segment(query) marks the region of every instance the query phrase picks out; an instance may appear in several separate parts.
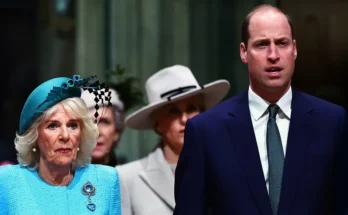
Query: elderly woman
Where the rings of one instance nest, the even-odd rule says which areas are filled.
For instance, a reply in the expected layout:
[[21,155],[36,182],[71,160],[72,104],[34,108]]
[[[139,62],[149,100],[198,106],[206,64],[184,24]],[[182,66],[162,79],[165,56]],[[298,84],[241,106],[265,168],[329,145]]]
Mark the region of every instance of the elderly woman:
[[[19,128],[15,142],[16,149],[18,153],[18,165],[6,165],[0,167],[0,214],[112,214],[121,215],[120,188],[118,174],[115,168],[90,164],[92,151],[95,146],[98,133],[97,126],[89,115],[87,107],[80,97],[82,88],[87,89],[93,93],[97,89],[101,89],[97,82],[90,83],[91,77],[84,80],[75,75],[73,79],[65,78],[55,78],[45,82],[39,86],[30,94],[22,110]],[[104,97],[100,95],[99,99],[110,100],[107,92]],[[97,110],[96,115],[101,112]]]
[[[116,147],[124,128],[124,103],[120,100],[119,95],[115,90],[110,88],[111,96],[111,107],[100,107],[98,111],[102,113],[99,119],[98,127],[99,133],[97,140],[97,144],[92,153],[92,163],[97,164],[101,164],[110,166],[115,167],[118,163],[118,162],[114,153],[113,150]],[[90,113],[93,116],[96,103],[94,99],[94,94],[89,93],[88,91],[84,91],[81,96],[81,97],[85,102]],[[98,101],[98,105],[101,105],[101,101]]]
[[225,80],[219,80],[200,87],[191,71],[186,67],[177,65],[166,68],[156,73],[147,80],[146,84],[146,88],[149,104],[137,111],[126,118],[126,126],[137,130],[152,129],[161,137],[161,141],[158,147],[146,157],[140,160],[124,165],[116,167],[119,171],[120,179],[122,186],[121,190],[122,196],[122,210],[124,214],[141,215],[171,215],[175,206],[174,195],[174,172],[183,144],[185,125],[187,120],[195,116],[204,110],[211,107],[219,102],[227,93],[229,89],[229,83]]

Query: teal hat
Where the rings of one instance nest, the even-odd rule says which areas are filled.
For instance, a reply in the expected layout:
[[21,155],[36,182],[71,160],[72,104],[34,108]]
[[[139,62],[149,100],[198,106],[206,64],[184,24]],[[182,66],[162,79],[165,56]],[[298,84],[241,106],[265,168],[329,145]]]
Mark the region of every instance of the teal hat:
[[[23,135],[35,120],[43,113],[48,109],[63,100],[68,98],[79,97],[81,96],[81,89],[90,91],[91,94],[96,91],[101,89],[105,89],[105,86],[99,84],[99,81],[95,81],[93,84],[88,82],[97,76],[91,76],[87,78],[83,79],[76,75],[72,79],[65,77],[60,77],[51,79],[43,83],[36,88],[29,96],[26,101],[22,110],[20,118],[19,135]],[[110,100],[108,97],[104,100],[108,101]],[[96,98],[98,96],[95,92]],[[105,90],[108,91],[108,89]]]

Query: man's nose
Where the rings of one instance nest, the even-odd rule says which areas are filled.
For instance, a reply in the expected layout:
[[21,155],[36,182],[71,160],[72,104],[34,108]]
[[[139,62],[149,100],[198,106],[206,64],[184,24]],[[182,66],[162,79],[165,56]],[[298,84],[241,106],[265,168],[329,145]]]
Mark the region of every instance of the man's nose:
[[269,47],[268,58],[269,61],[273,63],[277,62],[279,59],[279,53],[277,48],[275,44],[271,44]]

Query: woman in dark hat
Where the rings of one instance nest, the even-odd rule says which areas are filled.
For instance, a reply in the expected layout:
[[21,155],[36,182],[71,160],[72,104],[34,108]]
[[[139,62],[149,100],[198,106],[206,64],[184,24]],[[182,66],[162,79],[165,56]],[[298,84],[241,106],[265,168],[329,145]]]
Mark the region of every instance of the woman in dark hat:
[[[113,150],[116,148],[124,129],[124,104],[120,99],[119,95],[115,90],[110,88],[109,90],[111,93],[111,101],[110,99],[111,106],[107,107],[100,107],[99,110],[102,114],[99,116],[99,120],[98,127],[99,135],[97,139],[97,144],[92,153],[92,163],[97,164],[101,164],[110,166],[114,167],[119,163]],[[88,92],[89,91],[84,91],[81,96],[81,97],[85,102],[90,113],[92,117],[93,116],[96,103],[94,99],[94,95]],[[96,102],[101,106],[101,101]]]
[[96,95],[106,101],[110,100],[108,89],[102,89],[98,82],[92,83],[94,76],[84,80],[75,75],[72,79],[62,77],[48,80],[36,88],[27,99],[21,113],[19,129],[15,142],[16,149],[18,153],[18,165],[6,165],[0,167],[0,214],[112,214],[121,215],[120,185],[117,171],[110,167],[90,164],[92,151],[95,146],[98,133],[96,124],[89,115],[86,105],[80,97],[82,88],[87,89],[92,93],[102,90],[106,91],[104,96]]

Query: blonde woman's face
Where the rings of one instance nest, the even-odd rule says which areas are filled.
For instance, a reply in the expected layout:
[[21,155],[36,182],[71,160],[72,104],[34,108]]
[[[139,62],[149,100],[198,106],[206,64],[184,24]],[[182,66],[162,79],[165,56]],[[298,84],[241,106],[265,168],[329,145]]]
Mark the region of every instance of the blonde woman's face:
[[156,129],[158,133],[160,133],[163,139],[164,143],[169,145],[174,151],[179,152],[181,151],[184,141],[184,133],[185,127],[187,120],[199,114],[200,113],[199,102],[199,97],[192,97],[168,105],[161,110],[160,116],[157,121],[156,125]]
[[63,107],[59,105],[57,110],[51,115],[40,125],[38,130],[39,134],[37,144],[39,148],[40,154],[40,166],[42,162],[46,165],[55,166],[67,166],[76,160],[77,154],[77,149],[81,139],[81,122],[77,119],[69,115]]

